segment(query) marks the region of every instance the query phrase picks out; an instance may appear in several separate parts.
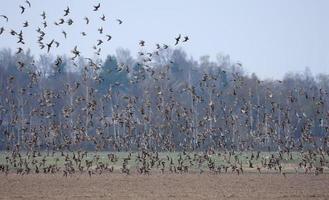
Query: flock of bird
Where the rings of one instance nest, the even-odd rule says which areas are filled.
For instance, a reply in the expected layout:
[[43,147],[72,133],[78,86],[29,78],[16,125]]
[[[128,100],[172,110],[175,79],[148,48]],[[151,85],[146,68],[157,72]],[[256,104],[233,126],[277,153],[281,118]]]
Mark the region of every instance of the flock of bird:
[[[85,173],[89,175],[108,173],[118,171],[124,174],[130,174],[136,172],[140,174],[149,174],[153,172],[166,173],[186,173],[193,172],[202,173],[206,171],[213,174],[228,173],[242,174],[246,171],[254,170],[259,173],[271,171],[286,176],[285,163],[295,159],[298,163],[294,170],[298,172],[319,174],[325,172],[329,165],[328,161],[329,149],[314,145],[314,139],[306,133],[309,127],[306,120],[303,134],[303,141],[314,147],[304,151],[301,143],[290,137],[283,138],[275,137],[274,141],[282,148],[277,152],[264,153],[254,148],[255,143],[265,143],[265,136],[274,134],[275,128],[269,127],[264,134],[264,138],[256,141],[256,136],[250,133],[250,138],[254,138],[256,142],[248,144],[239,137],[234,140],[241,140],[235,146],[227,142],[227,137],[234,138],[234,131],[228,136],[222,128],[211,125],[220,119],[228,127],[242,126],[249,127],[252,120],[250,114],[252,109],[260,109],[262,106],[250,107],[247,99],[239,99],[244,103],[240,110],[241,118],[246,119],[244,123],[240,124],[233,114],[233,108],[220,108],[212,98],[219,98],[223,94],[215,83],[225,71],[218,74],[206,73],[200,78],[199,85],[200,90],[209,92],[209,98],[199,94],[194,86],[189,85],[164,87],[173,60],[158,72],[152,68],[152,60],[171,45],[158,43],[151,52],[142,51],[146,44],[145,40],[140,40],[139,44],[142,50],[138,52],[140,69],[135,80],[129,83],[133,84],[144,80],[147,72],[154,82],[154,93],[148,89],[153,86],[147,86],[143,92],[143,99],[131,94],[118,94],[111,87],[101,99],[96,98],[97,90],[91,86],[86,87],[86,96],[76,95],[66,107],[60,112],[64,124],[49,123],[39,124],[31,128],[31,123],[15,117],[5,125],[1,119],[0,126],[15,126],[19,124],[23,124],[19,132],[23,132],[21,139],[7,129],[3,134],[7,142],[7,153],[0,164],[0,171],[6,174],[13,172],[23,175],[28,174],[43,173],[47,174],[62,173],[65,177],[77,173]],[[45,90],[42,94],[38,94],[38,106],[31,110],[29,119],[35,116],[42,117],[46,120],[51,120],[55,115],[53,109],[56,105],[56,99],[71,95],[82,88],[83,82],[76,82],[72,84],[67,83],[61,92]],[[41,13],[42,26],[37,28],[39,48],[50,54],[53,48],[60,48],[61,42],[54,39],[45,42],[46,29],[51,23],[47,19],[47,12]],[[101,158],[100,154],[93,154],[79,148],[79,144],[90,142],[98,153],[109,147],[115,151],[130,151],[133,147],[137,149],[138,153],[131,153],[121,158],[118,153],[108,153],[106,158]],[[291,118],[289,108],[281,108],[277,105],[271,92],[268,90],[267,99],[272,102],[270,112],[274,113],[279,112],[285,113],[281,125],[284,131],[288,125]],[[18,48],[16,54],[23,54],[26,43],[22,29],[18,31],[8,29],[8,33],[17,39]],[[319,115],[325,113],[322,109],[324,99],[328,99],[328,93],[320,90],[320,97],[308,97],[307,93],[302,93],[308,101],[316,102]],[[101,35],[105,34],[104,38],[99,38],[93,47],[95,54],[99,55],[105,42],[109,42],[112,38],[111,34],[106,34],[101,26],[97,31]],[[63,17],[51,24],[61,27],[64,23],[70,26],[76,21],[70,17],[71,10],[68,6],[64,11]],[[97,60],[85,58],[88,63],[85,67],[86,71],[91,70],[98,71],[101,67]],[[200,121],[195,119],[196,112],[194,108],[196,104],[203,104],[208,99]],[[190,108],[176,100],[177,93],[187,94],[191,99],[185,100],[192,103]],[[71,52],[71,61],[76,65],[76,61],[83,56],[78,47],[74,46]],[[234,79],[238,86],[230,94],[233,98],[237,98],[239,84],[243,84],[243,77],[233,73]],[[15,115],[20,106],[7,99],[11,111],[2,105],[1,108]],[[173,46],[190,41],[189,37],[179,34],[173,41]],[[104,116],[104,101],[111,101],[112,117]],[[33,6],[28,0],[24,5],[19,6],[22,15]],[[163,124],[158,126],[151,117],[151,109],[159,113],[157,117]],[[16,77],[8,77],[7,91],[15,90],[13,85]],[[174,141],[176,137],[173,130],[182,133],[182,138],[177,146]],[[37,83],[39,74],[30,73],[31,85]],[[265,113],[259,121],[266,123],[271,120],[269,113]],[[129,66],[120,63],[116,71],[131,70]],[[54,66],[58,68],[63,62],[63,58],[57,57]],[[30,64],[19,61],[17,63],[19,70]],[[101,8],[100,3],[90,8],[95,12],[99,12]],[[0,37],[6,33],[8,27],[0,27]],[[125,107],[120,110],[114,99],[118,102],[125,102]],[[161,155],[163,151],[176,151],[180,152],[175,154]],[[23,96],[28,93],[26,88],[21,88],[19,93]],[[63,41],[68,37],[68,31],[62,30]],[[102,78],[94,75],[93,79],[97,83],[102,82]],[[295,101],[295,97],[291,95],[287,99],[292,105]],[[216,113],[216,109],[222,109],[223,116],[219,117]],[[252,152],[247,154],[239,153],[236,148]],[[104,22],[108,18],[103,14],[98,18]],[[84,16],[85,25],[89,24],[91,19]],[[22,28],[30,26],[30,22],[24,21]],[[0,16],[6,23],[10,20],[7,16]],[[209,146],[205,151],[202,147],[208,140]],[[119,25],[123,24],[122,19],[116,19]],[[142,133],[136,135],[137,126]],[[81,32],[82,37],[87,36],[87,32]],[[72,115],[78,115],[74,123]],[[116,129],[124,130],[120,135]],[[327,144],[329,140],[323,139],[323,143]],[[145,98],[152,95],[153,100]],[[297,150],[298,160],[294,154]],[[105,134],[113,129],[113,133]],[[61,135],[62,131],[69,133]],[[117,82],[113,87],[121,84]],[[86,119],[84,124],[81,119]],[[256,83],[261,85],[260,81]]]

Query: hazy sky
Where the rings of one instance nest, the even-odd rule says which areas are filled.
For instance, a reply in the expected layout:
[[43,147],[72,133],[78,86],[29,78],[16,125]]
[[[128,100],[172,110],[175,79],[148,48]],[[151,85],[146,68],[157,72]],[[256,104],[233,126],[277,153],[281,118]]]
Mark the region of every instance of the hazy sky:
[[[104,54],[113,54],[118,47],[128,48],[134,57],[139,49],[138,43],[141,39],[145,40],[150,49],[157,43],[173,44],[176,36],[180,33],[190,36],[190,42],[182,46],[188,55],[196,59],[203,55],[210,55],[215,62],[217,53],[230,54],[232,61],[240,61],[247,72],[254,72],[262,78],[280,78],[288,71],[299,72],[304,71],[305,67],[309,67],[313,73],[329,73],[329,0],[323,0],[172,0],[159,1],[151,0],[108,0],[104,1],[70,0],[30,0],[33,8],[27,9],[24,14],[20,15],[19,5],[21,4],[27,7],[23,0],[0,0],[0,15],[5,13],[9,18],[9,24],[0,18],[0,27],[4,26],[8,31],[0,37],[0,47],[17,47],[16,38],[9,37],[8,29],[20,30],[25,19],[30,21],[30,27],[24,29],[25,40],[34,54],[40,53],[36,44],[37,36],[35,29],[41,25],[42,20],[40,15],[43,10],[47,12],[47,20],[49,27],[44,30],[47,34],[44,41],[49,41],[54,38],[62,43],[61,47],[51,53],[56,54],[68,53],[77,44],[83,55],[91,53],[91,48],[98,38],[105,39],[105,34],[111,34],[113,39],[102,46]],[[67,6],[71,7],[71,17],[75,23],[70,27],[66,25],[57,28],[52,23],[62,17]],[[93,12],[91,7],[99,2],[102,4],[99,12]],[[84,25],[83,16],[90,16],[91,22],[89,26]],[[100,26],[104,27],[104,36],[100,35],[97,30]],[[108,21],[103,22],[98,18],[104,13]],[[64,41],[62,30],[68,31],[68,38]],[[84,38],[79,35],[83,30],[89,35]],[[121,26],[114,20],[119,18],[124,21]]]

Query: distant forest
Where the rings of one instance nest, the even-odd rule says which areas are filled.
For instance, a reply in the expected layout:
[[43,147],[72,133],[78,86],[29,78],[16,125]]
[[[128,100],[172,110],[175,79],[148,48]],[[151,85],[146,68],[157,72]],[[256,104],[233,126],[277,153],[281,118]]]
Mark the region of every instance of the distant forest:
[[313,76],[307,68],[304,73],[289,73],[281,80],[261,80],[254,74],[245,73],[242,64],[231,62],[229,56],[219,56],[214,63],[206,55],[198,60],[188,58],[184,50],[167,48],[162,54],[147,61],[151,54],[147,55],[140,52],[137,58],[132,57],[128,50],[118,49],[116,55],[110,55],[104,60],[97,58],[90,59],[81,57],[73,62],[69,57],[64,56],[58,57],[47,54],[34,58],[29,51],[16,54],[9,49],[0,50],[0,150],[11,150],[18,147],[26,151],[38,150],[61,151],[84,149],[102,151],[129,151],[147,149],[156,151],[247,150],[302,150],[310,148],[319,148],[328,149],[329,117],[329,76],[324,74]]

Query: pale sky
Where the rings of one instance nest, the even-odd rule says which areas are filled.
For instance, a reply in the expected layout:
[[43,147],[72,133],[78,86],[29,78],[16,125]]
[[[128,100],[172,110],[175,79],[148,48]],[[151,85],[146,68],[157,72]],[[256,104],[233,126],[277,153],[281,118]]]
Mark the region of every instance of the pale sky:
[[[212,60],[216,61],[216,54],[229,54],[232,60],[241,62],[246,72],[250,73],[255,72],[260,78],[281,78],[286,72],[302,72],[308,66],[314,74],[321,73],[329,73],[329,0],[323,0],[172,0],[159,1],[151,0],[108,0],[104,1],[70,0],[30,0],[33,8],[27,9],[22,16],[18,5],[28,6],[21,0],[0,0],[0,15],[5,14],[10,18],[8,24],[0,18],[0,27],[6,27],[6,33],[0,36],[0,48],[5,47],[17,48],[16,38],[10,37],[8,31],[11,29],[20,30],[24,21],[29,19],[30,27],[23,29],[26,43],[25,48],[30,48],[35,55],[41,53],[36,43],[37,38],[36,29],[43,21],[40,15],[44,9],[47,13],[47,20],[49,27],[45,29],[46,34],[45,41],[49,41],[54,38],[63,44],[51,54],[60,54],[69,53],[77,44],[83,55],[91,54],[91,48],[98,38],[106,39],[105,34],[112,34],[112,40],[102,46],[103,55],[113,54],[117,48],[122,47],[130,50],[132,55],[136,55],[139,49],[138,41],[143,39],[151,50],[156,43],[174,44],[174,39],[179,33],[190,36],[190,42],[180,46],[187,52],[188,56],[198,60],[201,55],[210,55]],[[70,17],[75,21],[71,28],[67,25],[56,27],[52,24],[64,15],[64,10],[68,5],[71,9]],[[93,7],[100,1],[101,5],[99,12],[92,12]],[[90,25],[86,26],[83,19],[87,15],[91,20]],[[104,29],[104,36],[100,35],[97,30],[101,25]],[[62,29],[68,32],[68,38],[64,40]],[[119,26],[115,19],[122,18],[123,24]],[[106,15],[107,21],[103,23],[99,17]],[[79,34],[84,31],[89,35],[84,38]]]

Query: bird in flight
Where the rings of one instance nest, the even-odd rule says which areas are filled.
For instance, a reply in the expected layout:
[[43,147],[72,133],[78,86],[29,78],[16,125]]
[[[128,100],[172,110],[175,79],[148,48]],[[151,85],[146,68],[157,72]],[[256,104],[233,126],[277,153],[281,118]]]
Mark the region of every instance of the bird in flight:
[[176,39],[175,37],[176,42],[175,45],[177,45],[178,44],[180,39],[181,39],[181,34],[179,34],[179,35]]
[[103,27],[100,27],[98,30],[101,35],[103,32]]
[[46,18],[46,14],[44,10],[43,13],[41,15],[44,21]]
[[67,37],[67,33],[64,31],[61,32],[63,33],[65,40]]
[[97,40],[98,44],[97,42],[97,46],[101,45],[103,42],[102,40]]
[[141,46],[145,46],[145,41],[141,40],[140,39],[139,45]]
[[23,27],[28,27],[29,25],[28,21],[26,21],[23,23]]
[[20,47],[19,47],[16,53],[17,54],[19,54],[24,50]]
[[83,18],[86,20],[86,24],[89,24],[89,18],[87,17]]
[[185,36],[183,41],[181,42],[187,42],[189,39],[189,37],[187,36]]
[[119,19],[117,19],[117,20],[120,26],[123,22],[123,21]]
[[21,13],[22,15],[25,11],[25,7],[21,5],[19,6],[21,9]]
[[106,18],[104,14],[103,13],[102,17],[99,18],[103,21],[106,21]]
[[0,34],[1,36],[4,31],[5,30],[4,27],[1,27],[0,30]]
[[49,52],[51,48],[51,47],[55,41],[54,42],[54,38],[50,43],[47,44],[48,49],[47,50],[48,54]]
[[4,18],[8,23],[8,19],[9,20],[7,16],[3,15],[0,15],[0,17]]
[[65,13],[64,16],[68,16],[70,12],[70,8],[68,6],[67,9],[64,10]]
[[100,7],[100,3],[96,6],[94,6],[94,10],[92,11],[98,11],[98,10]]
[[29,7],[31,7],[31,3],[27,0],[25,1],[27,5],[28,4]]
[[107,41],[110,41],[112,37],[111,35],[106,35],[107,37]]

